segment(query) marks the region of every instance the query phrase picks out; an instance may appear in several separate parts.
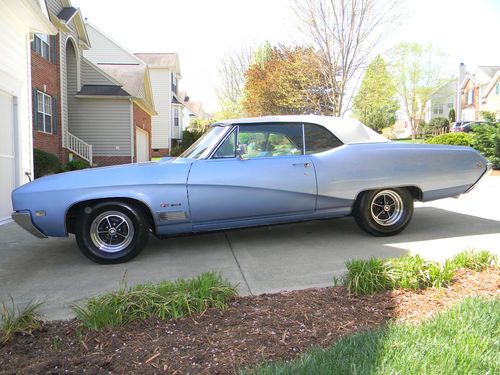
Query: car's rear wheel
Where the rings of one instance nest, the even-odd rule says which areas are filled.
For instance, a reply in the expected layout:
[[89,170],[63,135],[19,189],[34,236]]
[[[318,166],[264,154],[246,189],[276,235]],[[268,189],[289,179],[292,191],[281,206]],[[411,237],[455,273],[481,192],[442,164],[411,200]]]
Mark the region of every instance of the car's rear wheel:
[[112,264],[125,262],[133,258],[139,254],[147,243],[148,237],[148,233],[147,220],[141,210],[133,206],[120,202],[103,202],[93,206],[85,207],[82,213],[77,217],[75,229],[75,234],[78,245],[83,254],[93,261],[102,264]]
[[402,231],[408,225],[413,213],[413,197],[407,189],[401,188],[389,188],[387,189],[375,190],[362,193],[355,203],[353,215],[360,228],[369,233],[376,236],[389,236],[394,235]]

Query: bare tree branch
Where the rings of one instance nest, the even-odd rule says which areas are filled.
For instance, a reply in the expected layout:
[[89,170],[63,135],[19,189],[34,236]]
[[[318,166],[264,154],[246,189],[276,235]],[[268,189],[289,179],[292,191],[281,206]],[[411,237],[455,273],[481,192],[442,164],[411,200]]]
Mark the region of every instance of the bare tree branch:
[[300,22],[303,32],[307,36],[312,47],[316,50],[322,61],[322,67],[321,71],[325,85],[328,89],[332,115],[341,116],[348,110],[351,102],[353,89],[361,71],[372,57],[374,50],[383,38],[394,25],[401,14],[401,0],[293,0],[295,12]]

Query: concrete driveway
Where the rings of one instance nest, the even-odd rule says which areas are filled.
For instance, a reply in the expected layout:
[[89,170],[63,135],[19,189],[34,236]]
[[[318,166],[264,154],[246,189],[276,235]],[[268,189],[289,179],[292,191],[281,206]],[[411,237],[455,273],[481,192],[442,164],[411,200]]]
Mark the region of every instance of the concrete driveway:
[[333,276],[344,272],[344,262],[351,258],[384,257],[418,253],[430,259],[442,260],[466,248],[487,249],[500,254],[500,177],[486,177],[475,190],[459,199],[449,199],[423,204],[418,203],[411,223],[404,232],[394,237],[378,238],[367,235],[359,229],[351,218],[231,231],[162,240],[151,238],[149,245],[139,257],[126,264],[107,266],[96,265],[81,255],[73,238],[37,240],[13,223],[0,226],[0,300],[7,300],[11,294],[20,305],[31,300],[45,301],[42,311],[47,319],[63,319],[71,317],[70,304],[79,303],[88,297],[116,288],[123,279],[130,285],[143,281],[190,277],[209,270],[220,271],[223,276],[238,284],[241,294],[258,294],[286,290],[331,285]]

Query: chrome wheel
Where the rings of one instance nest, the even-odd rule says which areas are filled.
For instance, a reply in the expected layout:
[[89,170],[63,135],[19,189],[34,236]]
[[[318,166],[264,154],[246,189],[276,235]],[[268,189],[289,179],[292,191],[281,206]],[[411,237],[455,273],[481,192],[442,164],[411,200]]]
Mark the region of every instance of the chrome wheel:
[[403,216],[404,206],[401,196],[392,190],[384,190],[377,193],[373,198],[370,205],[371,215],[374,221],[378,224],[384,226],[389,226],[398,222],[401,218]]
[[103,252],[114,253],[124,250],[132,241],[134,237],[134,227],[130,218],[124,213],[117,211],[108,211],[102,213],[93,220],[90,227],[90,237],[94,245]]

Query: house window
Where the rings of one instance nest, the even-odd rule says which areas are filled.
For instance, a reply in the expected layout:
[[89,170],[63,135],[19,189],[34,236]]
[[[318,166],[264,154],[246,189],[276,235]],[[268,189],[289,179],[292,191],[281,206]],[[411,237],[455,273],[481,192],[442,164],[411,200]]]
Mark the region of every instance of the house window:
[[53,133],[53,127],[52,102],[52,98],[48,95],[37,90],[37,102],[35,124],[35,128],[40,131],[47,133]]
[[433,114],[436,115],[443,115],[444,113],[444,104],[434,104],[433,107]]
[[176,74],[172,72],[171,74],[172,76],[172,83],[171,88],[173,92],[177,94],[177,78]]
[[179,126],[179,109],[176,107],[175,106],[173,110],[174,116],[174,126],[177,127]]
[[35,34],[33,42],[31,44],[33,50],[42,57],[52,63],[56,63],[56,36],[51,36],[44,34]]
[[495,86],[495,91],[496,95],[499,95],[500,93],[500,83],[497,82]]

